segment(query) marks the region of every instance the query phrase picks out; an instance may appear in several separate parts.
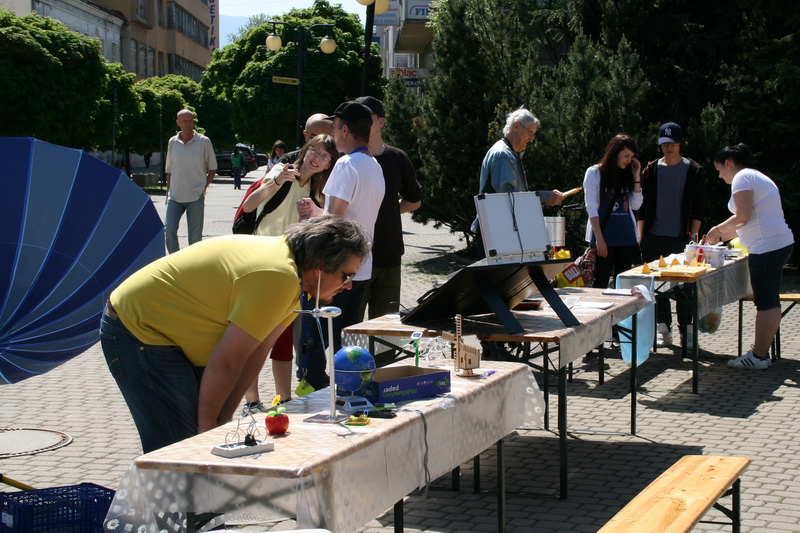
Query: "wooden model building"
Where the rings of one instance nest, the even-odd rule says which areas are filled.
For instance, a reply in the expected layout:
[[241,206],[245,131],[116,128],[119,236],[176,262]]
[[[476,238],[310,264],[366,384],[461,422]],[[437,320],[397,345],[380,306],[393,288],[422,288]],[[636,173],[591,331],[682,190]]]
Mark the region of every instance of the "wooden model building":
[[472,371],[480,367],[481,349],[465,344],[462,340],[462,317],[459,313],[455,318],[456,326],[455,331],[455,335],[451,335],[445,332],[442,336],[448,341],[454,344],[455,353],[454,356],[454,369],[457,375],[464,377],[477,377],[480,375]]

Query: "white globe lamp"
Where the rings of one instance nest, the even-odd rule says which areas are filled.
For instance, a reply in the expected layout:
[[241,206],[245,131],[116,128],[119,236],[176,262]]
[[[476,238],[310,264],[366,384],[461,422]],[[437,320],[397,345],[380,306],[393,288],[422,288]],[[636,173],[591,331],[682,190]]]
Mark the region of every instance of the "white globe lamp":
[[271,33],[266,39],[266,45],[269,50],[274,52],[280,49],[282,45],[282,39],[274,33]]
[[325,36],[321,41],[319,47],[322,52],[326,54],[332,54],[336,50],[337,46],[336,41],[329,36]]
[[390,0],[375,0],[375,14],[380,15],[385,14],[389,10],[390,4]]

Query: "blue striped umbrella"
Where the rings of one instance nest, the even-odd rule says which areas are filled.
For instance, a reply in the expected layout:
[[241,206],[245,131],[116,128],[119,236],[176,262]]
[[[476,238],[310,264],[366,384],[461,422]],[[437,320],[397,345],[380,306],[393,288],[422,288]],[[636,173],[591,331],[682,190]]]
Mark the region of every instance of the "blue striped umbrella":
[[126,277],[146,264],[164,255],[163,224],[149,197],[120,170],[82,151],[51,144],[34,139],[0,137],[0,304],[0,383],[14,383],[45,372],[78,355],[99,340],[99,321],[107,296]]

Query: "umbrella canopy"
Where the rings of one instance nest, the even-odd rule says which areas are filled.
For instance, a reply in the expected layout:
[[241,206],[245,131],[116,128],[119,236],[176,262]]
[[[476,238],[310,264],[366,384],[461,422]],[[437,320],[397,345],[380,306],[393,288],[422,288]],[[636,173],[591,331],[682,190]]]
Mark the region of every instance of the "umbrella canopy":
[[131,273],[164,254],[163,224],[149,197],[120,170],[82,151],[51,144],[34,139],[0,137],[0,322],[0,383],[14,383],[45,372],[81,353],[99,340],[98,328],[105,301],[112,290]]

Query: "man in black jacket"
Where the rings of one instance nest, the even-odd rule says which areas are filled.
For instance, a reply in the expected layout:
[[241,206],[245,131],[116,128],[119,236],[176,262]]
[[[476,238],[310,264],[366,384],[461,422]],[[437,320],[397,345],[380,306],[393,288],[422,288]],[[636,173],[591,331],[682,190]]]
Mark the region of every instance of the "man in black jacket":
[[[644,261],[651,261],[670,254],[683,252],[692,237],[700,232],[705,206],[705,176],[703,168],[696,162],[681,155],[686,144],[682,129],[677,123],[669,122],[660,126],[657,142],[664,157],[649,162],[642,174],[642,186],[644,202],[638,213],[641,251]],[[657,325],[656,346],[661,347],[671,344],[671,306],[668,298],[660,298],[657,307]],[[676,308],[682,340],[688,334],[686,345],[692,348],[694,340],[687,326],[691,323],[691,312],[688,303],[679,295]]]

